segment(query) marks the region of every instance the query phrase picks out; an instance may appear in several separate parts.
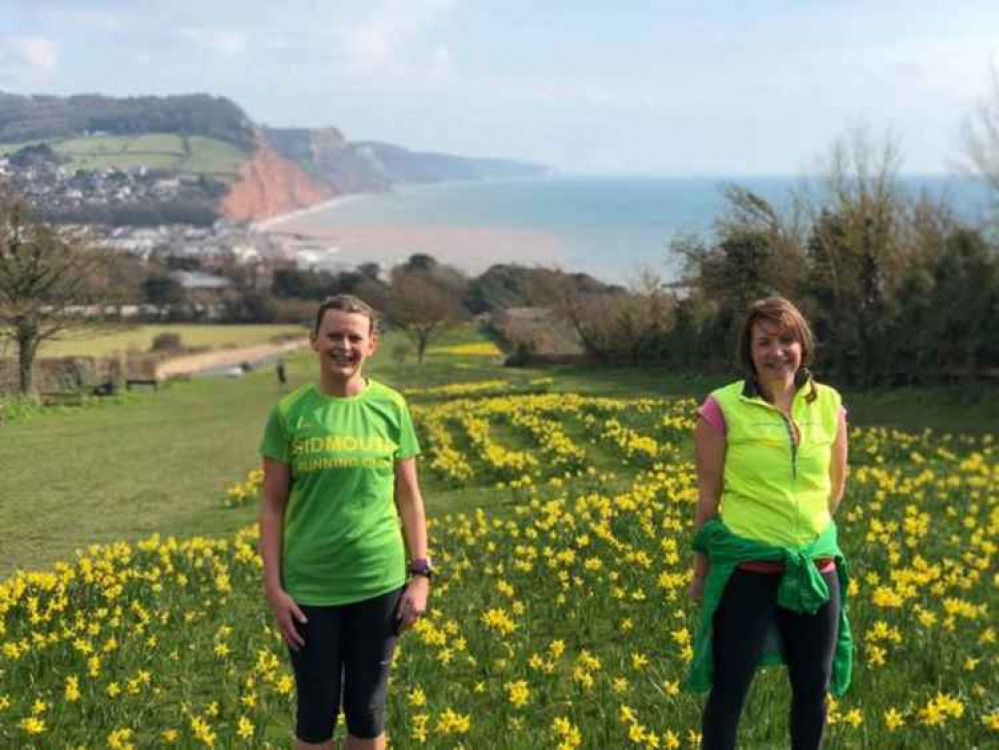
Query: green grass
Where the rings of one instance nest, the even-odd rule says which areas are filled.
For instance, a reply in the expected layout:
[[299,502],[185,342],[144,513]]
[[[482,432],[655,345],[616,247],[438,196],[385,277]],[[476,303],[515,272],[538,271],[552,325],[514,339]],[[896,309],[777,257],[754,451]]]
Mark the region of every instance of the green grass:
[[[431,473],[432,443],[421,466],[434,550],[443,574],[434,585],[431,613],[405,641],[395,664],[388,716],[393,747],[450,749],[458,746],[519,750],[558,746],[556,716],[580,729],[584,748],[625,747],[636,724],[693,748],[703,700],[674,690],[684,670],[684,644],[700,615],[684,598],[696,478],[688,457],[692,401],[631,403],[514,395],[538,377],[552,377],[552,388],[622,397],[663,394],[702,396],[714,382],[648,370],[565,368],[515,371],[452,355],[433,355],[425,366],[391,362],[398,335],[390,333],[369,369],[374,376],[404,389],[425,388],[483,379],[510,382],[509,392],[491,400],[450,403],[435,393],[413,392],[409,400],[424,410],[419,424],[445,419],[456,447],[475,472],[452,489]],[[191,381],[100,409],[65,410],[0,428],[0,575],[14,566],[44,567],[90,542],[202,533],[223,539],[120,546],[58,576],[40,576],[13,597],[0,648],[0,745],[27,749],[111,742],[116,731],[140,746],[157,746],[165,731],[178,733],[178,747],[200,746],[193,735],[199,725],[219,734],[215,746],[284,747],[292,721],[291,683],[282,647],[269,630],[252,536],[227,536],[254,519],[254,505],[223,509],[222,493],[256,463],[256,447],[265,415],[280,392],[270,369],[235,380]],[[985,718],[995,717],[994,572],[994,451],[989,440],[864,430],[855,439],[854,471],[837,521],[857,585],[849,606],[855,641],[854,688],[832,711],[827,747],[872,750],[991,747]],[[848,394],[852,421],[959,420],[967,430],[994,432],[995,395],[964,388]],[[741,734],[745,747],[786,747],[788,692],[783,672],[759,674],[744,713]],[[513,477],[492,451],[461,445],[469,416],[488,419],[490,443],[535,454],[531,490],[495,487]],[[568,477],[556,444],[538,439],[563,433],[586,454]],[[315,378],[315,360],[306,351],[288,359],[292,387]],[[944,699],[961,707],[936,726],[924,726],[927,708]],[[450,711],[469,717],[468,735],[444,729]],[[637,449],[627,433],[655,436],[662,450]],[[884,717],[889,708],[905,718],[901,732],[888,731]],[[237,740],[237,720],[252,719],[249,741]],[[487,505],[487,516],[445,515]],[[530,691],[523,706],[513,704],[517,684]],[[46,725],[41,735],[29,735],[30,716]],[[457,344],[473,335],[459,330],[449,338]],[[418,738],[421,721],[429,733],[425,744]],[[70,699],[73,679],[82,694]]]
[[[206,379],[174,384],[157,393],[141,394],[122,406],[95,409],[64,409],[0,427],[0,562],[0,579],[18,568],[34,569],[68,557],[88,543],[137,538],[158,531],[169,534],[228,533],[253,520],[256,509],[224,510],[219,506],[227,488],[258,463],[257,448],[267,412],[281,395],[273,370],[267,368],[238,379]],[[462,362],[430,361],[424,366],[389,364],[390,352],[398,334],[391,334],[371,364],[372,374],[398,386],[448,382],[448,377],[473,380],[484,374],[495,378],[497,368],[453,369]],[[243,344],[252,340],[250,327],[224,326],[180,326],[184,342],[195,343],[199,332],[218,345],[221,335],[244,335]],[[309,351],[288,358],[290,389],[314,377],[314,362]]]
[[0,145],[0,154],[11,153],[27,145],[47,143],[58,153],[72,159],[71,166],[78,169],[97,170],[113,167],[124,168],[145,167],[194,174],[209,174],[225,178],[234,176],[240,167],[249,157],[247,153],[226,142],[201,136],[192,136],[186,139],[177,134],[160,133],[135,136],[98,136]]
[[307,335],[307,330],[302,326],[278,324],[246,325],[141,324],[132,326],[126,325],[100,329],[69,332],[65,338],[43,343],[40,357],[81,356],[106,356],[115,352],[133,349],[144,352],[148,350],[156,336],[163,333],[180,334],[182,346],[189,347],[229,348],[249,346],[270,342],[275,336],[292,335]]
[[[96,409],[62,409],[0,428],[0,578],[17,567],[36,568],[70,556],[74,550],[91,542],[138,538],[154,531],[182,535],[229,532],[252,520],[255,510],[248,508],[232,511],[219,508],[224,491],[257,464],[257,444],[268,410],[281,393],[269,368],[240,379],[213,379],[174,384],[159,393],[140,395],[119,406]],[[508,380],[515,388],[539,377],[553,377],[552,389],[610,396],[647,395],[685,395],[700,398],[720,381],[647,370],[591,368],[503,368],[477,357],[430,356],[425,364],[393,362],[392,351],[403,340],[400,333],[389,333],[368,368],[372,375],[398,388],[424,388],[482,380]],[[999,416],[999,397],[985,389],[972,398],[959,388],[846,395],[852,425],[882,424],[913,429],[931,427],[945,431],[994,432]],[[180,332],[186,345],[261,342],[281,329],[241,326],[150,326],[119,334],[138,337],[138,348],[146,348],[154,333],[166,329]],[[490,493],[450,488],[424,470],[423,481],[431,514],[490,503]],[[288,359],[291,388],[314,378],[315,362],[306,350]],[[103,338],[86,342],[80,353],[92,353],[127,346],[126,339]],[[476,339],[468,329],[455,331],[436,345],[443,347]]]

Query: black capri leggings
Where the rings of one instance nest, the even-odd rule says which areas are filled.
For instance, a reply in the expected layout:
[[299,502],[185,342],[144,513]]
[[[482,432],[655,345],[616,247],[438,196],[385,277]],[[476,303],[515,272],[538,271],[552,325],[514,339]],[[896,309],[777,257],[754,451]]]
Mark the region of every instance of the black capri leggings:
[[348,732],[352,736],[363,739],[377,738],[384,731],[387,683],[397,634],[397,607],[403,588],[378,597],[351,604],[334,606],[300,606],[309,622],[296,624],[306,643],[298,651],[290,650],[297,688],[297,713],[296,736],[303,742],[322,743],[332,738],[342,697]]
[[730,578],[714,616],[713,627],[713,685],[703,714],[702,750],[731,750],[736,747],[737,725],[750,684],[765,646],[770,625],[776,623],[781,648],[787,664],[792,693],[790,716],[792,750],[817,750],[820,746],[826,719],[825,697],[829,685],[838,632],[840,599],[839,580],[836,571],[824,572],[823,577],[829,588],[830,600],[813,615],[795,613],[776,606],[776,599],[780,576],[776,574],[736,570]]

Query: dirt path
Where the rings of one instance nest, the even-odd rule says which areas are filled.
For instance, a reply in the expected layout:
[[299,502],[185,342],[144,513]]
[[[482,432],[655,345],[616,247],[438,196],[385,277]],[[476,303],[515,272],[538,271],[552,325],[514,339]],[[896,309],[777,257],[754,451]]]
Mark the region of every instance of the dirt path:
[[278,344],[265,344],[242,348],[218,350],[168,359],[157,364],[155,370],[156,380],[164,380],[171,377],[189,375],[206,370],[239,365],[244,362],[257,362],[266,358],[290,352],[307,346],[309,342],[307,336]]

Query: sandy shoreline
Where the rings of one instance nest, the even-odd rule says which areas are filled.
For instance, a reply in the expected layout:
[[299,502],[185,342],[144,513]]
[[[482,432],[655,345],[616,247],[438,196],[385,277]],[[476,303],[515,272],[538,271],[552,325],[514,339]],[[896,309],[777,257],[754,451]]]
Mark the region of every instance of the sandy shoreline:
[[423,224],[366,224],[340,225],[320,228],[311,224],[306,227],[296,227],[293,219],[281,224],[280,230],[268,230],[283,233],[299,233],[337,247],[336,260],[350,266],[371,261],[390,266],[404,261],[414,253],[427,253],[440,261],[477,275],[496,263],[513,263],[530,266],[540,265],[547,266],[563,264],[566,257],[565,239],[550,232],[504,227],[470,227]]
[[365,193],[340,195],[314,205],[262,219],[251,223],[251,229],[262,232],[275,231],[275,227],[286,222],[302,218],[318,212],[340,206],[368,197],[373,194]]
[[323,226],[313,219],[314,215],[380,194],[361,193],[342,195],[312,206],[254,222],[254,230],[279,236],[298,235],[335,248],[336,261],[348,266],[374,262],[390,267],[404,261],[416,253],[424,253],[469,273],[477,274],[498,263],[510,263],[531,266],[555,266],[564,264],[567,254],[566,239],[555,233],[541,230],[499,226],[478,227],[428,223],[340,223]]

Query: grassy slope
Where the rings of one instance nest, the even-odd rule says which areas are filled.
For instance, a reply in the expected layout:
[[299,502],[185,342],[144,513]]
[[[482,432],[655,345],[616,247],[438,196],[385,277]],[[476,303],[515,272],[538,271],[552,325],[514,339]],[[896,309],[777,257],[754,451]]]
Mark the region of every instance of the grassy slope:
[[[0,428],[0,558],[0,578],[16,567],[39,567],[71,555],[74,549],[91,542],[140,537],[156,531],[169,534],[226,533],[254,520],[255,508],[224,510],[219,503],[226,489],[257,463],[256,448],[267,411],[279,394],[273,372],[267,369],[238,380],[203,380],[177,384],[159,393],[143,395],[127,405],[52,414]],[[703,395],[714,384],[708,380],[665,375],[655,371],[581,369],[507,370],[481,359],[436,358],[421,367],[389,361],[396,340],[390,336],[370,368],[373,375],[398,387],[423,387],[487,379],[523,380],[551,375],[560,389],[619,396],[646,394]],[[927,426],[948,430],[994,431],[999,412],[999,396],[983,393],[976,403],[964,403],[950,390],[856,394],[849,399],[853,424],[891,424],[918,429]],[[491,501],[488,490],[446,490],[425,474],[424,485],[431,514]],[[313,377],[314,363],[307,352],[290,359],[289,371],[292,387]],[[459,334],[453,342],[468,341],[468,334]]]
[[[146,134],[137,136],[101,136],[67,139],[55,139],[46,141],[57,153],[72,158],[71,167],[90,170],[98,170],[111,167],[130,168],[144,165],[150,168],[197,174],[211,174],[222,178],[233,177],[241,164],[250,156],[230,143],[195,135],[188,139],[190,154],[185,150],[183,137],[175,134]],[[14,152],[29,143],[0,145],[0,154]]]
[[287,335],[305,335],[306,330],[300,326],[282,324],[266,325],[246,325],[143,324],[132,326],[117,326],[111,330],[81,331],[70,332],[66,338],[45,343],[42,348],[41,357],[80,356],[104,356],[113,352],[134,349],[145,352],[149,349],[154,338],[161,333],[176,333],[180,335],[182,345],[189,347],[200,347],[207,346],[215,348],[246,346],[269,342],[274,336]]
[[[63,411],[0,427],[0,551],[0,578],[17,567],[34,568],[68,557],[84,544],[144,536],[155,531],[171,534],[227,533],[253,520],[256,509],[223,510],[220,503],[226,489],[257,464],[257,445],[268,409],[280,395],[273,370],[268,368],[239,379],[210,379],[174,384],[158,393],[143,394],[127,405]],[[393,383],[422,385],[497,376],[495,367],[455,369],[452,363],[394,365],[387,362],[393,343],[391,336],[370,369],[375,375]],[[291,388],[313,377],[314,361],[304,352],[288,360]]]

